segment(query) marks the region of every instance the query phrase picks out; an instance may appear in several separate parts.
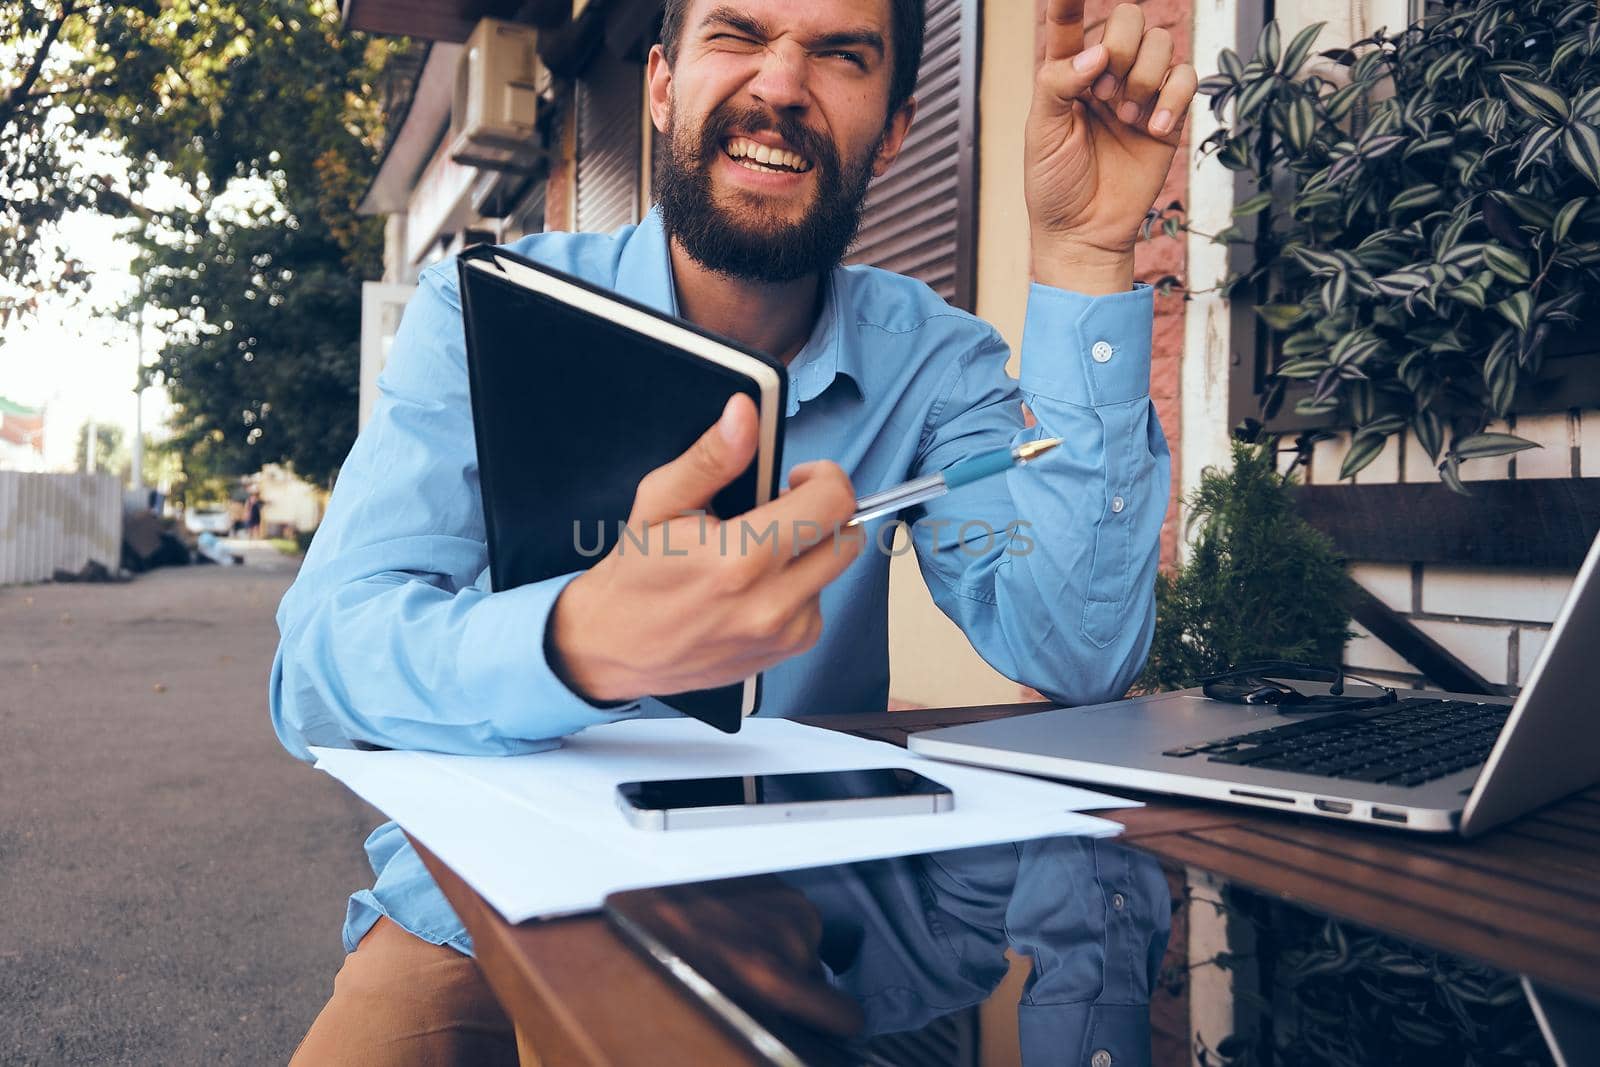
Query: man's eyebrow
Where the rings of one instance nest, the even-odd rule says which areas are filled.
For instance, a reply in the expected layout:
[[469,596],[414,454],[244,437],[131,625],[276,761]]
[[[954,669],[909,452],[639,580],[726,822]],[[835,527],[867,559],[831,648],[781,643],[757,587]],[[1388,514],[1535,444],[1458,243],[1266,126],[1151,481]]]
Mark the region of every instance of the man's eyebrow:
[[758,20],[746,13],[729,6],[719,6],[708,13],[701,23],[701,30],[718,25],[764,41],[768,37],[766,27]]
[[[881,57],[887,52],[883,34],[871,28],[857,28],[824,34],[812,40],[809,47],[819,51],[849,47],[863,47],[873,49]],[[769,31],[764,24],[747,13],[726,5],[711,10],[701,22],[701,30],[716,27],[727,28],[759,40],[769,40]]]
[[877,31],[867,28],[862,28],[824,34],[810,42],[813,50],[822,51],[848,47],[865,47],[875,50],[881,58],[886,52],[883,35]]

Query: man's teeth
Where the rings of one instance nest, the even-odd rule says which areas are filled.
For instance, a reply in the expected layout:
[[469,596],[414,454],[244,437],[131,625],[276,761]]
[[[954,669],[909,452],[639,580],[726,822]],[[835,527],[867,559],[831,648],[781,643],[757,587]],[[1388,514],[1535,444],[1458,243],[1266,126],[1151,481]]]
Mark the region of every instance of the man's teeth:
[[810,169],[809,163],[795,152],[760,144],[748,138],[736,137],[729,141],[726,151],[730,158],[752,169],[783,170],[802,172]]

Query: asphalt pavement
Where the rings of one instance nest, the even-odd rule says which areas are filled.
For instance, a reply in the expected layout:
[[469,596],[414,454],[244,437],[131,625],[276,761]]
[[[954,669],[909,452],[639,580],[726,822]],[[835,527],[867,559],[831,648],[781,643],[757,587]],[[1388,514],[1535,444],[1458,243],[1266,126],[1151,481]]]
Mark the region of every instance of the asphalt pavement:
[[283,1064],[328,995],[342,956],[339,931],[347,895],[371,879],[359,845],[380,817],[330,778],[291,758],[273,736],[267,712],[267,681],[277,637],[273,614],[296,564],[266,544],[244,546],[245,566],[165,568],[120,584],[49,584],[0,588],[0,1064]]

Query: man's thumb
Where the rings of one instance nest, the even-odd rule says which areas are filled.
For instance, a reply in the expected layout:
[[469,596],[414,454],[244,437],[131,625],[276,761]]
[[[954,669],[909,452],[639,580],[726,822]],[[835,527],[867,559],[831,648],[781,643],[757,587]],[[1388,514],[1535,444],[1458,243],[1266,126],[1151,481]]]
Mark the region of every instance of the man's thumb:
[[747,468],[755,454],[757,439],[757,414],[754,403],[744,394],[735,394],[727,403],[717,423],[708,429],[689,449],[672,461],[652,471],[639,483],[630,522],[664,522],[682,512],[707,508],[714,495]]
[[1108,64],[1108,51],[1102,44],[1096,44],[1072,57],[1048,61],[1040,67],[1037,77],[1037,86],[1057,110],[1064,110],[1070,107],[1072,102],[1086,95],[1094,82],[1105,70]]

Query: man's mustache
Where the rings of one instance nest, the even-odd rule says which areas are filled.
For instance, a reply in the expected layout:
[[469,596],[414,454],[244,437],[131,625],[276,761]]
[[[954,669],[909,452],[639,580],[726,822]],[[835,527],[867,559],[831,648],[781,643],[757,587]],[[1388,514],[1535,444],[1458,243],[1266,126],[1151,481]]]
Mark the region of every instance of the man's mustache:
[[836,148],[828,138],[807,127],[791,116],[776,114],[769,110],[757,107],[738,108],[723,106],[712,112],[703,125],[700,138],[701,163],[708,166],[722,150],[722,142],[730,132],[737,131],[741,133],[774,132],[792,148],[825,173],[838,174],[839,158]]

